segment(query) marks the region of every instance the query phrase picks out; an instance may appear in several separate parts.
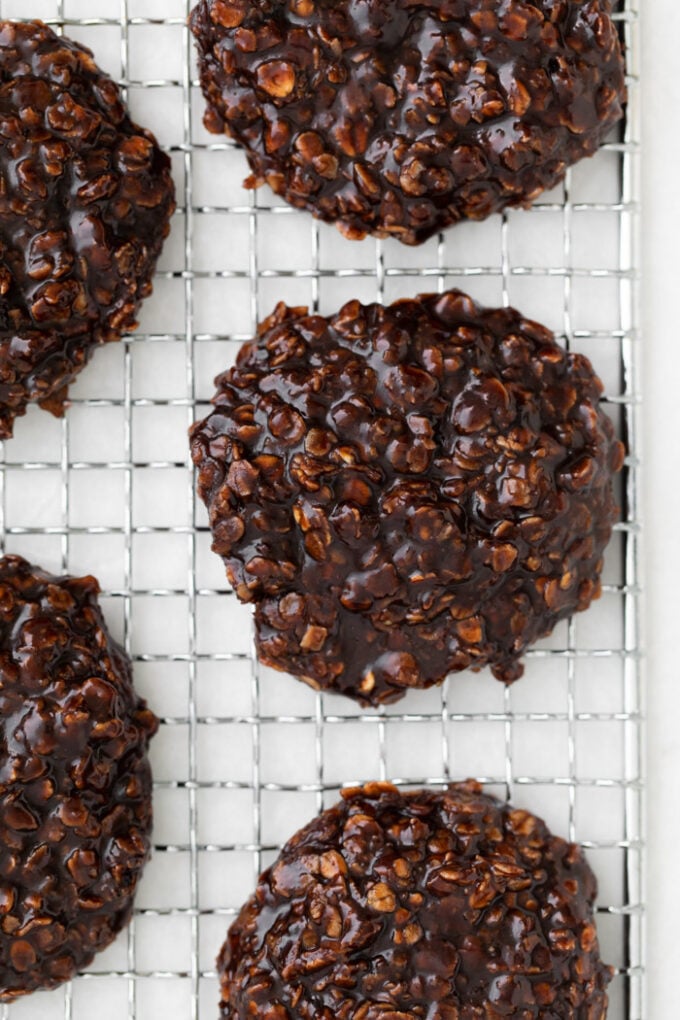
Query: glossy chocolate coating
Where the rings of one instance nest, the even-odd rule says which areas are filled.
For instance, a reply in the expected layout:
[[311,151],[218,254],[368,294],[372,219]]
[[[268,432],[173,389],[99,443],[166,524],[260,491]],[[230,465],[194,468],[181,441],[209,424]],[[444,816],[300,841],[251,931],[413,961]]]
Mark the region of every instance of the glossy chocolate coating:
[[69,979],[109,945],[130,919],[136,887],[150,850],[151,815],[151,778],[147,749],[158,722],[132,688],[131,662],[109,636],[97,599],[99,588],[94,578],[54,577],[11,555],[0,560],[0,727],[2,754],[0,772],[0,1001],[9,1001],[37,989],[52,988]]
[[94,348],[134,328],[140,303],[151,291],[151,281],[175,205],[169,158],[160,151],[153,136],[129,120],[117,85],[96,66],[89,50],[58,36],[41,22],[19,23],[0,21],[0,358],[0,437],[11,436],[15,417],[25,413],[28,402],[36,402],[56,415],[62,414],[69,384],[86,364]]
[[202,87],[209,107],[205,120],[208,130],[228,133],[245,148],[253,174],[250,187],[266,182],[290,203],[338,225],[349,238],[393,236],[411,245],[464,218],[482,219],[509,206],[528,206],[541,192],[560,183],[569,165],[594,153],[621,116],[625,93],[623,59],[609,0],[287,0],[199,0],[189,21],[198,43]]
[[200,495],[208,507],[216,552],[222,556],[238,598],[255,603],[259,655],[265,663],[299,676],[318,689],[337,690],[366,704],[396,700],[409,688],[440,683],[448,672],[490,665],[498,679],[511,682],[523,673],[520,659],[527,646],[599,595],[602,558],[616,515],[611,476],[622,466],[623,450],[598,402],[603,389],[585,356],[564,353],[550,332],[511,309],[482,310],[458,290],[380,306],[351,302],[329,320],[281,305],[261,327],[258,339],[242,348],[235,367],[218,378],[213,412],[193,428],[192,445]]
[[222,1020],[387,1020],[488,1020],[509,1017],[522,1020],[605,1020],[610,969],[601,962],[593,913],[597,882],[578,847],[552,835],[541,820],[483,793],[473,781],[440,791],[401,792],[384,782],[344,792],[341,802],[315,819],[288,842],[232,925],[218,962],[222,993]]

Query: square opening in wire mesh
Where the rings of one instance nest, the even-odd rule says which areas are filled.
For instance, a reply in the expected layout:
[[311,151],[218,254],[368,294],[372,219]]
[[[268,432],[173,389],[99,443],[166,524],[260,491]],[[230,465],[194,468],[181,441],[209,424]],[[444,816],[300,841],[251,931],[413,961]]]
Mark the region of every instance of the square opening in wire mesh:
[[[154,130],[171,156],[180,205],[138,333],[99,352],[73,388],[73,406],[61,423],[32,408],[2,452],[0,479],[6,547],[50,568],[98,574],[111,627],[135,660],[137,685],[163,720],[151,753],[155,772],[155,854],[143,881],[130,929],[73,984],[2,1009],[3,1020],[212,1018],[216,1015],[218,992],[213,963],[230,919],[279,845],[349,782],[386,777],[410,785],[478,775],[491,791],[545,817],[550,826],[584,844],[600,880],[599,916],[604,956],[617,966],[610,1012],[612,1020],[642,1020],[640,735],[637,477],[638,466],[635,290],[637,10],[633,0],[623,3],[618,16],[628,45],[630,114],[626,132],[592,159],[571,170],[564,185],[541,198],[534,209],[457,227],[413,250],[392,242],[346,243],[334,229],[291,209],[267,190],[245,192],[246,159],[231,143],[205,132],[185,0],[33,0],[30,14],[52,22],[94,49],[98,62],[126,87],[133,115]],[[604,597],[589,613],[561,626],[529,655],[522,683],[506,690],[487,674],[458,676],[436,691],[415,692],[400,704],[362,713],[351,702],[320,695],[255,663],[249,613],[228,591],[221,564],[211,551],[206,517],[194,494],[185,430],[213,393],[213,376],[233,362],[237,348],[279,299],[331,313],[349,298],[389,300],[457,285],[487,305],[509,301],[554,329],[563,342],[590,355],[606,384],[607,406],[630,450],[620,495],[625,514],[607,554]],[[27,17],[25,0],[0,0],[0,16]]]

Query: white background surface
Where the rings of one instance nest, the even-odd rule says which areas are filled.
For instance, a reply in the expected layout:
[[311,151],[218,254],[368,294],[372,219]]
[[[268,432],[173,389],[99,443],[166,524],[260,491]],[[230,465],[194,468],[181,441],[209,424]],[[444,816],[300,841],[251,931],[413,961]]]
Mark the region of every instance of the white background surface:
[[676,0],[641,0],[643,51],[643,244],[645,360],[645,501],[647,586],[648,818],[648,984],[649,1020],[669,1020],[678,1014],[678,969],[680,965],[680,879],[677,866],[680,849],[680,610],[680,348],[677,306],[680,283],[680,72],[680,6]]
[[[236,339],[251,331],[254,295],[264,315],[278,298],[308,304],[316,290],[309,278],[275,278],[270,268],[310,268],[310,219],[303,214],[262,214],[258,243],[251,236],[250,198],[239,188],[246,164],[237,153],[201,153],[194,158],[194,203],[232,209],[196,220],[194,269],[247,271],[255,255],[262,273],[258,295],[243,276],[194,281],[196,327],[207,339],[194,344],[195,389],[187,381],[184,339],[185,283],[175,275],[183,267],[184,219],[178,216],[140,332],[130,343],[102,351],[74,389],[75,402],[64,427],[35,410],[19,426],[6,458],[43,463],[30,473],[8,470],[5,495],[7,522],[32,524],[45,534],[12,537],[8,546],[56,570],[65,554],[72,570],[97,572],[109,594],[105,602],[113,628],[137,658],[137,683],[168,722],[155,742],[157,843],[187,848],[187,790],[172,785],[190,775],[188,694],[192,681],[184,656],[193,652],[247,657],[199,664],[193,682],[201,719],[291,715],[307,720],[298,724],[200,723],[195,773],[204,784],[196,799],[200,843],[211,846],[275,845],[321,804],[313,784],[373,777],[382,766],[390,777],[442,777],[442,740],[447,741],[450,773],[507,778],[507,751],[515,757],[509,783],[515,801],[542,814],[560,832],[573,825],[578,839],[620,838],[621,805],[605,791],[580,788],[571,807],[564,788],[511,782],[516,776],[564,776],[573,766],[565,721],[521,721],[522,713],[564,714],[571,686],[577,712],[616,711],[620,694],[617,662],[583,660],[571,678],[549,651],[565,646],[565,628],[530,662],[527,677],[509,693],[487,678],[461,677],[450,687],[444,705],[460,719],[441,726],[441,693],[414,694],[393,711],[417,714],[421,722],[367,720],[338,724],[339,717],[358,714],[348,701],[316,697],[302,686],[262,670],[255,698],[250,672],[247,612],[223,593],[220,566],[203,531],[192,551],[185,532],[193,515],[184,437],[193,393],[203,400],[212,393],[211,377],[232,359]],[[680,845],[677,829],[680,760],[671,771],[680,707],[675,662],[678,621],[678,454],[673,436],[680,433],[680,351],[668,299],[679,289],[678,256],[680,229],[670,217],[680,165],[680,87],[672,82],[680,61],[674,51],[680,37],[678,0],[642,0],[646,33],[645,179],[646,183],[647,545],[649,570],[650,848],[650,1020],[674,1018],[677,943],[680,885],[672,870]],[[91,980],[76,982],[70,1004],[64,991],[26,1001],[11,1010],[11,1019],[121,1020],[133,1000],[138,1020],[187,1020],[190,1000],[190,957],[194,949],[202,971],[200,1017],[215,1018],[216,984],[209,970],[231,914],[253,883],[253,865],[268,860],[244,849],[199,854],[199,942],[192,942],[187,850],[157,852],[141,889],[136,927],[91,968]],[[132,110],[170,146],[182,143],[182,28],[131,29],[129,78],[177,79],[181,86],[131,92]],[[442,252],[434,241],[416,251],[385,245],[386,267],[500,265],[500,233],[498,219],[449,231]],[[560,266],[565,258],[562,212],[511,213],[507,251],[512,265]],[[580,777],[620,773],[619,727],[579,722],[574,728]],[[558,331],[563,327],[564,280],[517,275],[509,278],[509,298]],[[572,293],[575,329],[612,328],[612,295],[606,281],[585,280]],[[619,616],[606,598],[576,622],[576,640],[583,649],[620,645]],[[325,226],[318,231],[320,266],[372,269],[376,264],[375,244],[350,245]],[[593,252],[588,231],[575,221],[574,266],[591,266],[616,257],[616,223],[605,214]],[[572,173],[572,201],[610,200],[606,153]],[[324,313],[350,297],[374,298],[376,278],[321,279],[317,293]],[[93,47],[102,66],[120,76],[118,28],[68,29]],[[597,849],[591,855],[606,903],[619,903],[620,872],[614,856]],[[489,304],[501,301],[503,283],[497,271],[469,278],[446,278]],[[178,17],[186,10],[185,0],[127,0],[130,15]],[[612,394],[620,380],[610,341],[585,341]],[[126,7],[117,0],[66,0],[66,14],[116,17]],[[271,786],[261,794],[263,828],[254,831],[249,785],[254,777],[254,737],[261,740],[260,781]],[[428,288],[406,275],[387,277],[386,299]],[[196,633],[188,630],[187,564],[197,567]],[[617,951],[616,917],[600,923],[611,960]],[[471,715],[511,711],[521,718],[514,722],[466,721]],[[27,17],[27,0],[0,0],[0,12]],[[215,142],[200,129],[202,103],[196,95],[192,141]],[[608,559],[609,583],[619,584],[620,564],[614,542]],[[34,0],[30,13],[54,16],[55,0]],[[174,153],[180,203],[184,202],[183,157]],[[79,530],[64,543],[57,530],[64,521]],[[313,788],[293,795],[275,787],[301,783]],[[265,189],[257,198],[261,205],[279,205]],[[146,976],[129,983],[124,974],[135,967]],[[119,464],[113,471],[87,467],[108,461]],[[623,1015],[616,992],[611,1020]],[[97,487],[88,502],[85,485],[89,477]],[[125,410],[131,402],[131,431],[125,429]],[[147,531],[154,524],[167,527],[162,535]]]

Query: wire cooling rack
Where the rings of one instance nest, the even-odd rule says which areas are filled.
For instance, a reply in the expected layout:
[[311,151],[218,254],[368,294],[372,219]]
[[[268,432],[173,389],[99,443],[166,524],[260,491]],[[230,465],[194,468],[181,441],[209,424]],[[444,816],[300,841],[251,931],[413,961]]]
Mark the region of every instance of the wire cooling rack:
[[[73,389],[73,406],[61,423],[32,408],[0,455],[0,504],[6,547],[48,567],[98,575],[112,628],[135,660],[137,683],[163,721],[153,747],[155,778],[155,853],[143,880],[131,928],[76,981],[53,993],[36,995],[0,1011],[1,1020],[195,1020],[217,1016],[218,989],[213,963],[231,918],[282,841],[336,795],[341,784],[379,777],[405,784],[439,783],[476,774],[491,790],[543,815],[552,827],[585,845],[600,882],[599,927],[605,958],[618,968],[611,992],[610,1020],[643,1020],[641,690],[638,486],[639,458],[636,283],[637,259],[637,2],[625,0],[618,16],[628,49],[630,108],[625,132],[591,160],[572,169],[563,187],[543,197],[532,213],[512,212],[482,224],[462,225],[415,250],[390,242],[352,243],[277,201],[268,190],[244,192],[245,158],[228,142],[205,134],[190,35],[186,27],[187,0],[1,0],[2,17],[40,17],[93,48],[100,64],[125,85],[134,115],[154,130],[173,158],[180,207],[139,332],[101,351]],[[620,493],[624,513],[607,556],[604,597],[529,654],[525,679],[508,690],[485,674],[458,676],[437,690],[411,694],[386,710],[361,712],[346,699],[315,695],[303,685],[258,666],[254,658],[249,614],[227,590],[220,562],[211,552],[205,514],[195,501],[185,430],[212,394],[212,380],[279,298],[330,312],[351,297],[388,300],[455,285],[487,304],[510,302],[554,328],[563,342],[590,355],[606,384],[607,405],[630,449]]]

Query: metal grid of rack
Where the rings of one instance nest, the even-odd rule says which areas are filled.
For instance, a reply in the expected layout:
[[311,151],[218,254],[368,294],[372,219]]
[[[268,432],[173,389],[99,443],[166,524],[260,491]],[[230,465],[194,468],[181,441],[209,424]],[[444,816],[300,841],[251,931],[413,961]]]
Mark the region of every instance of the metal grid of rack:
[[[153,749],[156,804],[155,848],[128,932],[73,984],[0,1009],[1,1020],[214,1018],[219,995],[213,963],[230,919],[281,842],[350,782],[386,777],[400,784],[440,783],[474,774],[491,789],[543,815],[553,827],[585,845],[600,881],[599,923],[604,954],[615,966],[611,1020],[643,1020],[643,799],[638,494],[639,484],[637,278],[637,1],[623,0],[618,14],[628,51],[630,102],[625,132],[528,213],[520,212],[457,228],[412,251],[390,242],[351,243],[263,191],[242,191],[246,161],[231,143],[205,134],[185,0],[34,0],[0,0],[0,17],[40,17],[94,49],[98,62],[125,86],[134,116],[155,131],[173,159],[180,208],[139,332],[99,352],[72,392],[73,405],[62,422],[32,409],[0,454],[0,512],[6,547],[50,568],[98,574],[112,627],[135,661],[137,683],[163,721]],[[528,654],[526,678],[507,690],[486,675],[455,677],[438,690],[411,694],[395,706],[364,713],[345,699],[323,696],[257,665],[248,614],[227,589],[219,560],[210,553],[206,519],[195,499],[185,431],[212,394],[212,377],[231,363],[238,345],[279,299],[329,312],[351,297],[387,299],[456,285],[488,304],[513,303],[553,328],[563,342],[589,354],[606,383],[606,403],[630,449],[620,493],[623,513],[608,555],[603,599]]]

